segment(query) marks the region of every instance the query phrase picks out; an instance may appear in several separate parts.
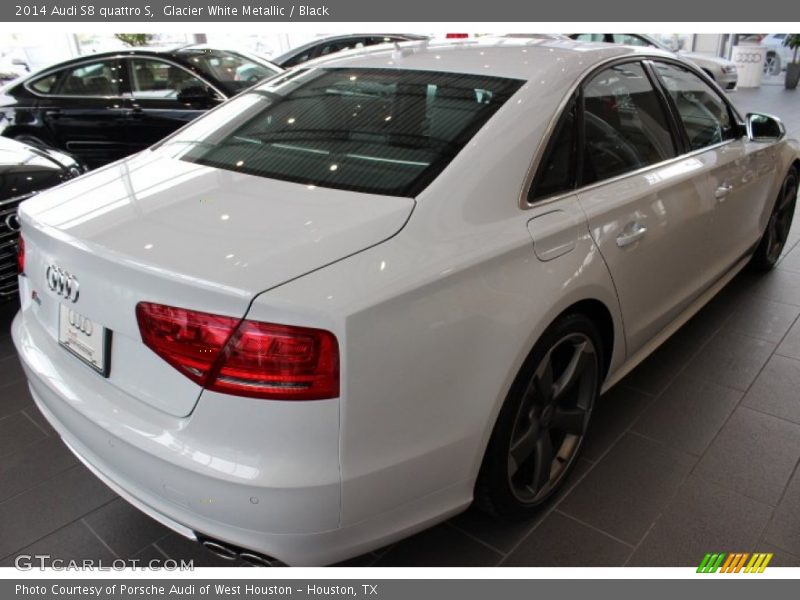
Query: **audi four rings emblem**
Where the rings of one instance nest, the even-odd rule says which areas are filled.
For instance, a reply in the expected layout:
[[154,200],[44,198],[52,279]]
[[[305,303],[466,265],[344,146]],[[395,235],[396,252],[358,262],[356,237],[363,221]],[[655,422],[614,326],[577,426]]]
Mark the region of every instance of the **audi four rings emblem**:
[[15,232],[20,231],[21,228],[18,216],[13,213],[6,216],[5,220],[5,224],[8,228],[10,230]]
[[79,295],[79,284],[77,278],[58,267],[54,265],[49,265],[46,271],[46,280],[49,288],[58,295],[72,302],[77,302]]
[[68,312],[68,320],[69,324],[88,336],[91,336],[93,332],[93,323],[87,318],[70,309]]
[[764,61],[764,57],[761,53],[755,52],[742,52],[736,54],[732,60],[736,63],[746,64],[757,63],[761,63]]

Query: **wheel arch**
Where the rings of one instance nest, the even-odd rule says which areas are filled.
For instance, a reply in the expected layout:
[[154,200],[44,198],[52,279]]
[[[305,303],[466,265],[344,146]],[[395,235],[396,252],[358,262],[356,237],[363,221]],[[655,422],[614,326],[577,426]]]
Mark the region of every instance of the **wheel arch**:
[[598,328],[603,346],[603,379],[606,378],[609,372],[616,339],[614,321],[611,312],[604,302],[594,298],[589,298],[575,302],[561,312],[555,319],[553,319],[548,327],[567,314],[580,313],[590,318]]

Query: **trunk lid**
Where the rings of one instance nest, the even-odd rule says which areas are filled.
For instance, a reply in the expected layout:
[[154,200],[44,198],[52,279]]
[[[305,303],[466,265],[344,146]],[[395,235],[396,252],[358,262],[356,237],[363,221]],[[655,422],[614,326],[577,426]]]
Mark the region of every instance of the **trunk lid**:
[[[142,344],[134,309],[140,300],[243,318],[254,295],[388,239],[403,228],[413,209],[414,199],[372,195],[282,182],[185,162],[149,150],[133,158],[111,165],[23,203],[20,212],[26,244],[26,272],[30,293],[37,292],[36,317],[53,338],[58,339],[59,304],[68,304],[71,309],[112,331],[109,383],[129,393],[134,398],[178,417],[190,414],[202,390]],[[81,290],[74,304],[48,288],[47,267],[55,266],[77,279]]]

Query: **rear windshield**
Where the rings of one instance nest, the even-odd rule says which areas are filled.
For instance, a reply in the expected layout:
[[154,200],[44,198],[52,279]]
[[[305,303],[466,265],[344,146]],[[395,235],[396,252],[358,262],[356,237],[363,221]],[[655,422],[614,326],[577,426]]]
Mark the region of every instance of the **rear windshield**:
[[180,156],[182,160],[223,169],[317,186],[388,195],[415,196],[439,174],[478,130],[524,82],[518,80],[487,76],[389,69],[311,69],[290,71],[233,100],[167,141],[186,145]]

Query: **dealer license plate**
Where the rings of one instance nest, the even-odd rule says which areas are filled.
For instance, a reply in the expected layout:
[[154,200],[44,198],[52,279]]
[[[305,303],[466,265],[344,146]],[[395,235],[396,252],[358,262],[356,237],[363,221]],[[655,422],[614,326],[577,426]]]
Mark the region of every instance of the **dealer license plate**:
[[102,375],[107,377],[109,372],[109,355],[111,331],[92,321],[72,308],[64,304],[59,304],[59,327],[58,340],[60,345]]

